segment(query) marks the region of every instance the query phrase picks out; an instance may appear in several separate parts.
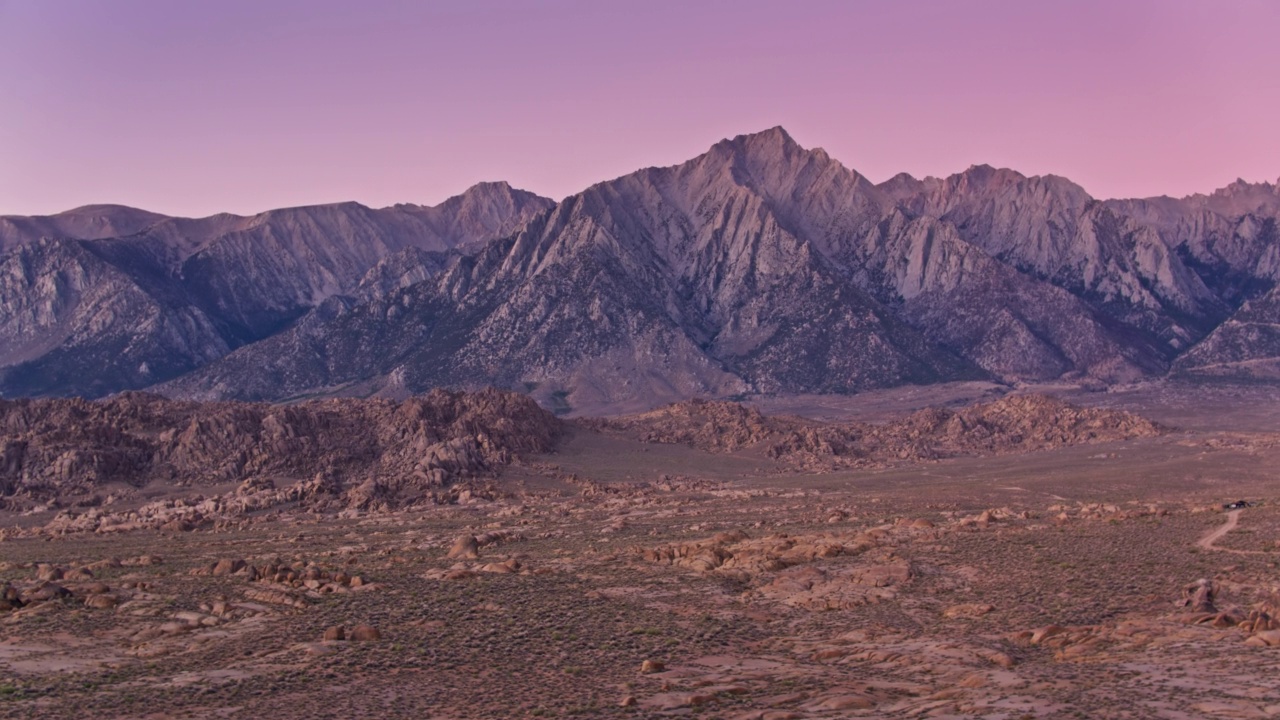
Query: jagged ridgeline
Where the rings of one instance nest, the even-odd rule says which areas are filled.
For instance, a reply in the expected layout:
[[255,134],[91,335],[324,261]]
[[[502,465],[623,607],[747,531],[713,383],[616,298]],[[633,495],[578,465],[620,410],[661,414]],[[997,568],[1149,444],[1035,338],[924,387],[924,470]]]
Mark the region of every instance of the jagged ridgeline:
[[707,153],[677,166],[642,170],[589,188],[558,203],[496,183],[480,185],[436,207],[400,206],[376,210],[352,203],[189,220],[112,206],[87,207],[47,218],[0,217],[0,394],[7,396],[103,395],[141,387],[178,398],[260,400],[375,394],[401,398],[436,387],[471,388],[493,385],[531,394],[547,407],[567,413],[642,409],[694,396],[728,397],[744,393],[844,393],[891,386],[980,378],[1032,381],[1066,378],[1112,383],[1175,374],[1184,377],[1280,378],[1280,328],[1274,291],[1280,272],[1280,188],[1239,182],[1210,195],[1101,202],[1067,179],[978,166],[944,179],[897,176],[877,186],[818,149],[801,148],[781,127],[717,143]]

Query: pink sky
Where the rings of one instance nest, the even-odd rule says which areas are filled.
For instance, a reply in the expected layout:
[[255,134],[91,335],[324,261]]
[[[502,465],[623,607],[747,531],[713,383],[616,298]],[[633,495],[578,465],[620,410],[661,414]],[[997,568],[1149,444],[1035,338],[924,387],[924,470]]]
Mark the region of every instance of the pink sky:
[[0,0],[0,213],[40,214],[98,202],[116,202],[172,214],[248,213],[274,207],[348,200],[379,206],[400,202],[433,204],[481,180],[502,180],[556,199],[644,166],[673,164],[698,154],[720,138],[783,124],[802,145],[822,148],[876,182],[901,172],[943,176],[979,162],[1071,177],[1097,197],[1175,195],[1211,190],[1235,179],[1275,181],[1280,174],[1280,3],[1265,0],[1055,2],[1020,0],[757,2],[750,0],[654,2],[555,1],[361,2],[234,0]]

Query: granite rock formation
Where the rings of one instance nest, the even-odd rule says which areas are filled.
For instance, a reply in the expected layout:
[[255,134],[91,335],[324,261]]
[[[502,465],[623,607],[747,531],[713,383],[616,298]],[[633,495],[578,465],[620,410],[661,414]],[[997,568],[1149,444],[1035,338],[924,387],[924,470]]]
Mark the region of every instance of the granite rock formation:
[[1210,195],[1101,202],[1067,179],[978,166],[947,178],[896,177],[877,186],[820,150],[802,148],[780,127],[723,141],[685,164],[636,171],[555,203],[499,184],[484,184],[435,208],[401,206],[374,211],[352,203],[183,221],[106,205],[47,218],[0,218],[0,336],[7,340],[0,362],[0,393],[7,395],[99,395],[142,386],[176,397],[257,400],[372,393],[401,398],[435,387],[473,388],[494,385],[527,392],[558,412],[623,411],[692,397],[766,393],[848,393],[874,388],[984,377],[1011,382],[1068,379],[1121,383],[1197,368],[1277,358],[1259,323],[1280,273],[1280,192],[1275,185],[1238,183]]
[[88,401],[79,398],[0,401],[0,502],[62,500],[93,505],[110,493],[151,484],[208,487],[240,483],[245,491],[294,487],[299,500],[318,499],[358,507],[405,504],[429,499],[431,494],[463,480],[490,477],[523,454],[550,452],[562,431],[559,421],[522,394],[493,390],[465,394],[438,390],[404,401],[340,399],[281,406],[262,404],[174,401],[143,393],[125,393],[108,400]]
[[434,207],[401,205],[377,211],[354,203],[277,210],[250,217],[219,215],[201,219],[170,218],[113,206],[83,208],[48,218],[0,218],[0,248],[11,248],[0,259],[0,396],[97,395],[152,385],[201,367],[235,348],[271,336],[328,298],[355,290],[365,275],[393,257],[423,252],[436,264],[417,259],[418,275],[444,265],[459,250],[511,232],[551,202],[500,183],[486,183]]

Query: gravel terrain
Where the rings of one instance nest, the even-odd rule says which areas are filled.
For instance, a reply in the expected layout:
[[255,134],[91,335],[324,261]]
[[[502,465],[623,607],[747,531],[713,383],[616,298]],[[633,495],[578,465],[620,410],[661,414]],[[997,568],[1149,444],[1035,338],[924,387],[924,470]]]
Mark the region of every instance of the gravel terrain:
[[[1259,409],[1243,424],[1188,430],[1156,411],[1161,433],[997,451],[807,472],[751,447],[699,449],[614,423],[606,433],[573,424],[553,453],[529,453],[471,490],[408,507],[278,504],[223,520],[102,532],[53,523],[56,507],[0,515],[0,718],[382,718],[614,717],[797,718],[1262,718],[1280,716],[1280,498],[1274,485],[1280,450]],[[210,489],[175,485],[151,502],[169,502]],[[1238,499],[1251,504],[1229,512],[1222,505]]]

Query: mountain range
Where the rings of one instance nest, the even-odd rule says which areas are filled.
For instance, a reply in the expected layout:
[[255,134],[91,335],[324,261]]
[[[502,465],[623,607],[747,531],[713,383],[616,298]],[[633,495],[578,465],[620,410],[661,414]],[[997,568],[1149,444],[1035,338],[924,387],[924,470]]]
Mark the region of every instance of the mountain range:
[[1280,378],[1280,184],[1238,182],[1206,196],[1098,201],[1067,179],[978,166],[942,179],[900,175],[876,185],[819,149],[802,148],[780,127],[719,142],[702,155],[677,166],[638,170],[557,202],[498,183],[483,183],[433,208],[404,204],[378,210],[351,203],[192,219],[169,217],[121,206],[91,206],[48,217],[0,217],[0,396],[99,396],[143,387],[175,398],[280,400],[329,395],[409,395],[437,387],[497,386],[522,390],[556,411],[639,409],[686,397],[774,393],[849,393],[890,386],[985,378],[1009,382],[1060,379],[1116,384],[1163,376],[1268,379]]

